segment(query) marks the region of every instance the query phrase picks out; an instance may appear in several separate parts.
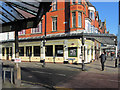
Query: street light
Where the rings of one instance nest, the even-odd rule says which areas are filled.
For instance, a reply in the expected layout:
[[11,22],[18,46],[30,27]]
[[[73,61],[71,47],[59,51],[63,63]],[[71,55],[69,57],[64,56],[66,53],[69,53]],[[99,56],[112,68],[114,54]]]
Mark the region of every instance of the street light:
[[85,65],[84,66],[85,56],[85,47],[84,46],[86,38],[85,39],[82,35],[82,71],[84,71],[84,67]]
[[115,69],[117,66],[117,39],[118,38],[114,39],[116,50],[115,62]]

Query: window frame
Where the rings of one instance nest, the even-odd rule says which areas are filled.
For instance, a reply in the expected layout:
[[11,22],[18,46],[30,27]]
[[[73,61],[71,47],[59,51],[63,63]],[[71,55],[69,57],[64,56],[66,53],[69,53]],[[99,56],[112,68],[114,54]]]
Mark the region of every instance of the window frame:
[[[77,47],[68,47],[68,57],[72,57],[77,57],[77,51],[78,51]],[[72,55],[72,56],[70,54],[70,50],[72,49],[76,49],[76,55]]]
[[72,4],[75,5],[76,4],[76,0],[72,0]]
[[[82,13],[80,12],[78,12],[78,27],[81,28],[82,28]],[[80,18],[81,22],[79,22],[79,16],[80,16]],[[79,14],[80,14],[80,15],[79,15]]]
[[57,17],[52,17],[52,30],[53,32],[57,31]]
[[[31,57],[32,56],[32,46],[26,46],[26,57]],[[27,48],[29,48],[30,47],[30,53],[27,54]],[[28,50],[29,50],[29,49]]]
[[[53,57],[53,45],[46,45],[45,48],[45,56],[48,57]],[[48,53],[47,48],[48,47],[49,47],[52,46],[52,47],[51,55],[46,54]],[[49,50],[50,52],[50,49]]]
[[[76,26],[76,12],[72,12],[72,28],[75,28]],[[75,22],[75,23],[74,24],[74,22]]]
[[78,0],[78,4],[82,4],[82,0]]
[[26,34],[26,30],[24,30],[26,29],[22,30],[19,32],[18,33],[19,37],[21,35],[25,35]]
[[38,33],[42,33],[42,20],[41,20],[38,25],[37,28],[31,28],[31,33],[34,34]]
[[[57,0],[53,0],[52,3],[52,11],[57,11]],[[55,9],[54,7],[55,5]]]
[[[55,45],[55,55],[56,57],[63,57],[64,55],[63,53],[64,53],[64,50],[63,50],[63,45]],[[62,50],[62,52],[63,52],[62,54],[57,54],[57,52],[58,50]],[[58,47],[60,47],[59,49]],[[62,48],[62,49],[61,49]]]
[[[24,56],[25,51],[24,51],[24,47],[19,47],[19,56]],[[22,48],[23,50],[23,54],[20,54],[20,48]]]
[[[35,57],[39,57],[40,55],[40,46],[33,46],[33,53]],[[35,47],[39,47],[37,50],[39,49],[38,53],[39,51],[39,54],[34,51],[36,50]]]

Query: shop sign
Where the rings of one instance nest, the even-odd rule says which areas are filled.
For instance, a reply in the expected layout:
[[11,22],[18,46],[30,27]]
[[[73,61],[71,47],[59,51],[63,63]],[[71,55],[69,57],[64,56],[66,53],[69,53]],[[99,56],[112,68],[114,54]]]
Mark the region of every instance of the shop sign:
[[21,61],[21,59],[19,58],[15,58],[14,61],[16,63],[20,63]]

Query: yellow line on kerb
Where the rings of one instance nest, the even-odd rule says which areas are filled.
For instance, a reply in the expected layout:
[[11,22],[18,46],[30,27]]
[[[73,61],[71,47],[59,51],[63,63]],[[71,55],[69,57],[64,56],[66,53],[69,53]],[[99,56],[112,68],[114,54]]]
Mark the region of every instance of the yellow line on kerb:
[[53,87],[57,90],[75,90],[71,88],[69,88],[61,87],[55,86]]

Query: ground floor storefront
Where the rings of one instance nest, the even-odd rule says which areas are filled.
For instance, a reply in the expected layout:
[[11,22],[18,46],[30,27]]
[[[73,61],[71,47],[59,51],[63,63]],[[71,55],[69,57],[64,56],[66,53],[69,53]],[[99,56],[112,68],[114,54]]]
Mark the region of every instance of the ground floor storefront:
[[[82,57],[83,49],[81,39],[59,39],[55,40],[46,40],[45,43],[45,48],[43,45],[43,41],[32,41],[34,40],[27,42],[29,41],[19,42],[19,58],[21,58],[21,61],[28,62],[39,62],[44,58],[45,58],[45,62],[56,63],[62,63],[66,62],[73,63],[82,63]],[[86,39],[85,42],[84,47],[85,63],[89,63],[96,59],[98,58],[95,56],[99,56],[101,52],[100,45],[101,44],[92,40]],[[15,58],[15,46],[14,42],[7,42],[2,44],[2,59],[9,60],[11,60]]]

